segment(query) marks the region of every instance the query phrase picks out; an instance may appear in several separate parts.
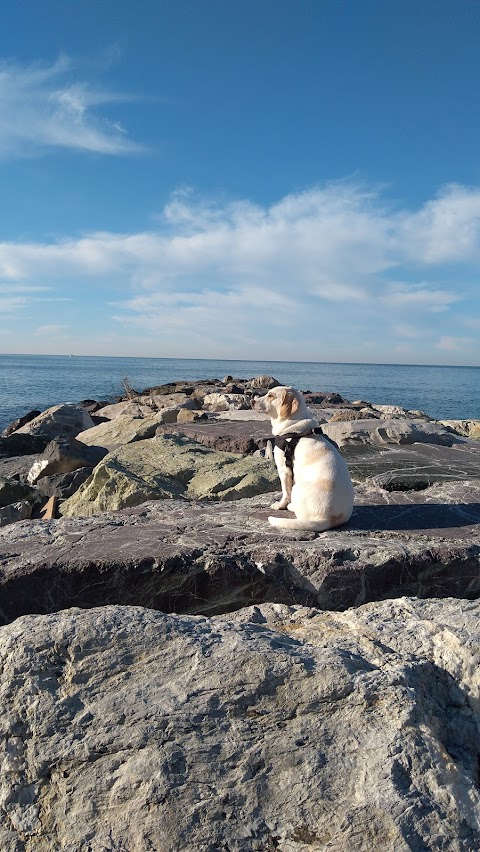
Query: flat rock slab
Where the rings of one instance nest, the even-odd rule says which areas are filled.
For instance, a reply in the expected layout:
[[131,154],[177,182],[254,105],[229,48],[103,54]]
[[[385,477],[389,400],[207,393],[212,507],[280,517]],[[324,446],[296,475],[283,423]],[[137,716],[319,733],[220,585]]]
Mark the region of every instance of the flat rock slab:
[[158,427],[157,434],[172,434],[181,433],[203,445],[221,451],[249,454],[264,446],[271,433],[270,420],[263,418],[259,421],[250,419],[245,421],[239,420],[224,421],[212,420],[186,424],[163,425]]
[[242,610],[233,619],[172,616],[137,607],[102,607],[87,611],[75,609],[48,616],[28,616],[0,629],[0,694],[2,703],[0,749],[0,848],[6,852],[188,850],[203,852],[304,852],[308,850],[402,852],[432,850],[475,852],[480,848],[480,793],[478,788],[480,632],[479,602],[402,600],[372,604],[340,615],[278,605]]
[[392,445],[382,448],[365,445],[351,445],[343,447],[341,451],[349,467],[352,477],[356,481],[368,481],[389,490],[421,490],[433,484],[448,482],[469,482],[480,487],[480,444],[473,441],[468,441],[462,444],[450,447],[427,443],[416,443],[404,446]]
[[271,495],[263,495],[230,503],[166,500],[147,503],[130,510],[98,514],[88,518],[64,518],[58,521],[26,521],[0,531],[0,604],[5,622],[25,613],[53,611],[74,605],[86,607],[109,603],[137,604],[166,611],[215,614],[266,601],[303,604],[337,611],[369,601],[408,594],[423,597],[457,596],[475,599],[480,593],[480,507],[477,486],[446,483],[418,492],[389,492],[366,485],[357,487],[356,506],[349,525],[322,534],[280,531],[267,524]]

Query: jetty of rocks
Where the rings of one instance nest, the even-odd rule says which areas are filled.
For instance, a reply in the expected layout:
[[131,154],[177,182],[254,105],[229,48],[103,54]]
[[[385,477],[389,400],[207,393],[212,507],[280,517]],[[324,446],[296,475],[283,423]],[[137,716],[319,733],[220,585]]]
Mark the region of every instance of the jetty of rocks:
[[276,530],[266,521],[280,484],[267,450],[271,422],[251,407],[252,397],[282,383],[269,375],[245,380],[228,376],[219,381],[174,382],[110,401],[85,400],[30,413],[0,435],[0,640],[2,715],[0,745],[0,848],[7,852],[179,850],[361,852],[435,849],[461,852],[480,848],[480,421],[435,421],[422,412],[358,400],[350,402],[335,392],[303,388],[310,409],[347,460],[355,487],[355,510],[348,525],[321,534]]

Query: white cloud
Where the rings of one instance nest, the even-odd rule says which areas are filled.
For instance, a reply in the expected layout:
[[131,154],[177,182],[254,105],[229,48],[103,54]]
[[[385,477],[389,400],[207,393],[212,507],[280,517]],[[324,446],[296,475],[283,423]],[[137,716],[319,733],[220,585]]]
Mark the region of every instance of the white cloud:
[[[424,335],[424,329],[412,325],[406,324],[394,325],[393,330],[395,334],[403,338],[414,340],[420,338]],[[400,346],[405,344],[399,344]],[[397,349],[399,348],[397,345]]]
[[460,351],[471,346],[473,342],[472,338],[466,337],[443,336],[434,346],[439,349],[447,351]]
[[119,122],[110,121],[101,115],[101,107],[131,99],[131,96],[98,88],[86,81],[79,79],[73,62],[65,55],[52,64],[21,65],[10,61],[0,61],[0,157],[5,159],[36,155],[49,150],[59,148],[87,151],[111,155],[126,154],[142,150],[141,146],[130,140]]
[[433,264],[475,261],[480,261],[480,188],[476,187],[471,188],[452,184],[443,188],[436,198],[428,202],[417,212],[404,214],[397,238],[404,244],[404,251],[412,258],[427,264]]
[[37,327],[34,333],[37,335],[44,336],[42,335],[53,336],[64,335],[68,328],[68,325],[56,324],[50,324]]
[[470,317],[468,318],[464,318],[464,323],[467,327],[475,329],[480,329],[480,317]]
[[[418,227],[414,244],[411,239],[412,222],[432,222],[436,199],[414,212],[385,207],[381,199],[359,186],[339,183],[291,195],[267,207],[239,201],[220,203],[196,198],[188,188],[173,194],[154,230],[134,233],[99,232],[48,243],[0,242],[0,273],[9,298],[22,292],[23,298],[42,298],[41,293],[29,295],[28,290],[49,281],[49,299],[74,297],[80,288],[91,295],[88,301],[111,335],[115,327],[159,343],[165,355],[188,340],[191,353],[217,352],[226,357],[234,351],[260,358],[263,352],[279,357],[343,359],[374,340],[374,357],[408,341],[408,356],[421,348],[423,363],[428,356],[425,348],[455,351],[450,341],[462,335],[453,325],[457,305],[471,303],[473,288],[461,280],[475,281],[480,270],[480,252],[475,242],[476,204],[464,205],[463,226],[472,238],[462,264],[454,241],[443,248],[443,261],[433,262],[432,245],[442,235],[430,227]],[[455,212],[461,192],[441,194],[444,216],[450,202]],[[52,322],[75,327],[66,308]],[[454,285],[444,257],[455,264]],[[36,324],[51,325],[48,315]],[[457,324],[465,326],[465,318],[458,317]],[[291,354],[285,352],[287,336]],[[459,220],[453,215],[455,229]]]
[[454,303],[460,300],[461,296],[457,293],[440,289],[423,284],[417,285],[392,283],[388,285],[386,293],[381,297],[383,302],[392,307],[401,307],[422,308],[429,311],[436,312],[445,311]]
[[26,302],[26,298],[21,296],[7,295],[0,295],[0,313],[7,314],[15,314],[19,310],[25,306]]

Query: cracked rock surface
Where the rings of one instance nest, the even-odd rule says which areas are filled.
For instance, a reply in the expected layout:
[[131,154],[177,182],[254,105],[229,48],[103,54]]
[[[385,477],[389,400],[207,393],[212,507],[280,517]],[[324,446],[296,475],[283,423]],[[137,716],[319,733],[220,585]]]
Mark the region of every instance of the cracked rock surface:
[[480,602],[398,599],[333,614],[279,604],[248,608],[231,617],[174,616],[135,607],[104,607],[85,611],[74,609],[46,616],[27,616],[0,630],[0,729],[0,848],[6,852],[185,850],[244,852],[326,850],[333,852],[398,852],[434,850],[441,852],[476,852],[480,846],[479,735]]
[[65,518],[55,521],[27,521],[0,530],[0,617],[6,622],[25,613],[45,613],[71,606],[89,607],[104,604],[135,604],[171,612],[215,614],[262,602],[295,603],[338,611],[370,601],[405,595],[474,598],[480,596],[480,509],[477,483],[443,482],[419,492],[390,492],[367,483],[357,485],[355,511],[348,525],[319,535],[307,532],[280,532],[267,524],[271,494],[226,503],[174,500],[149,502],[128,510],[103,513],[87,518]]

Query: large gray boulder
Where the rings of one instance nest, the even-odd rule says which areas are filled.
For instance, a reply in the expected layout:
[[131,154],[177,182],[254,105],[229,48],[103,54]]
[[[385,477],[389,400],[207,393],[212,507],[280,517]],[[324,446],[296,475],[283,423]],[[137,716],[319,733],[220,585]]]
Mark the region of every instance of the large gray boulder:
[[61,436],[48,444],[44,451],[35,461],[28,474],[27,479],[30,484],[34,484],[41,478],[58,474],[68,473],[83,467],[95,467],[108,452],[105,448],[87,445],[71,437]]
[[16,419],[0,432],[0,439],[10,436],[14,432],[20,428],[25,425],[36,417],[41,414],[41,410],[34,409],[29,412],[21,417]]
[[216,452],[188,439],[182,435],[164,435],[152,439],[131,443],[110,454],[98,465],[84,485],[64,503],[61,510],[63,515],[91,515],[101,511],[136,506],[148,500],[181,497],[192,499],[209,499],[232,500],[274,490],[277,486],[277,470],[263,459]]
[[154,436],[158,426],[165,422],[165,411],[151,414],[145,417],[128,414],[120,415],[111,420],[88,429],[78,435],[78,440],[87,445],[92,446],[102,447],[108,450],[114,450],[128,443],[145,440]]
[[141,418],[150,416],[154,413],[152,406],[140,401],[138,400],[124,400],[120,402],[106,405],[100,408],[95,412],[98,417],[106,418],[108,420],[113,420],[124,415],[135,418]]
[[88,412],[80,406],[69,404],[60,404],[46,410],[12,434],[22,434],[38,436],[52,440],[61,435],[76,437],[81,432],[94,426],[94,422]]
[[462,442],[462,438],[446,428],[434,422],[407,418],[379,419],[368,418],[363,420],[328,422],[322,425],[323,432],[341,447],[350,444],[371,444],[377,446],[384,446],[388,444],[406,445],[416,443],[429,443],[450,446]]
[[2,705],[0,749],[0,848],[6,852],[105,850],[184,850],[245,852],[327,850],[334,852],[424,852],[476,852],[480,846],[480,794],[478,786],[480,633],[479,602],[401,600],[334,614],[284,606],[253,608],[230,618],[178,617],[132,607],[105,607],[86,611],[75,609],[48,616],[27,616],[0,630],[0,693]]
[[248,381],[247,384],[250,387],[254,389],[261,389],[266,390],[271,389],[280,385],[279,381],[273,377],[268,375],[263,374],[255,377]]

